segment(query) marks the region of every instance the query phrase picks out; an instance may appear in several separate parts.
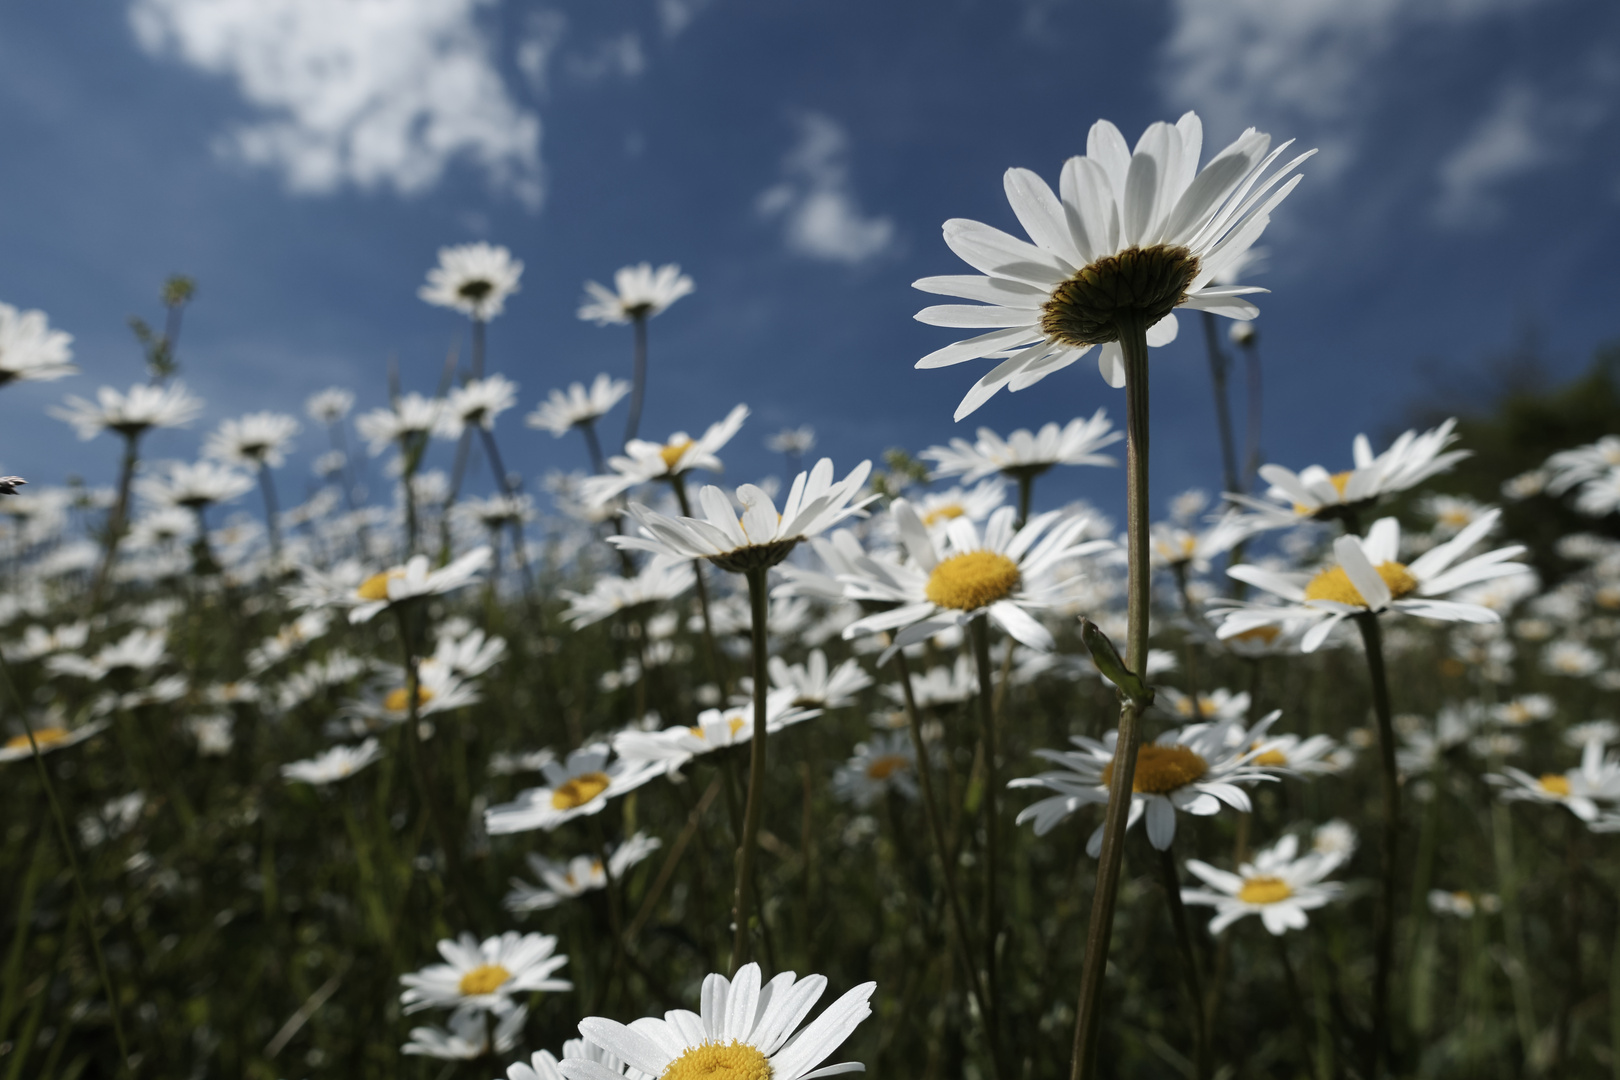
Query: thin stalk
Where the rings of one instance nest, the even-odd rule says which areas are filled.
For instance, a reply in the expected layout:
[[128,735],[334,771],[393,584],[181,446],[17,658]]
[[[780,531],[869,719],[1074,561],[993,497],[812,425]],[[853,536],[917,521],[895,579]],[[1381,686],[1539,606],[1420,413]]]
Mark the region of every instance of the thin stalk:
[[1244,472],[1245,482],[1256,474],[1260,463],[1261,448],[1260,444],[1262,411],[1262,368],[1257,344],[1252,342],[1242,348],[1245,361],[1245,373],[1247,394],[1245,456]]
[[[693,560],[696,589],[699,601],[705,646],[714,680],[723,695],[726,690],[725,672],[714,634],[708,593],[704,572],[704,559]],[[689,499],[681,473],[669,477],[683,516],[692,517]]]
[[1285,978],[1285,985],[1289,999],[1291,1016],[1294,1022],[1303,1060],[1309,1068],[1316,1062],[1311,1025],[1304,1005],[1305,1001],[1295,969],[1288,951],[1286,935],[1267,935],[1273,938]]
[[1159,868],[1171,920],[1181,953],[1194,1029],[1194,1075],[1197,1080],[1204,1080],[1211,1075],[1211,1050],[1208,1025],[1204,1008],[1204,995],[1201,962],[1194,941],[1187,911],[1181,895],[1180,880],[1172,846],[1159,851]]
[[1036,474],[1028,469],[1019,469],[1015,474],[1018,487],[1018,517],[1016,526],[1021,529],[1028,521],[1032,503],[1033,484]]
[[279,506],[272,478],[267,463],[260,461],[259,466],[259,480],[265,507],[266,520],[272,556],[279,559],[281,548],[281,540],[279,524]]
[[1523,1057],[1527,1062],[1533,1050],[1537,1028],[1528,976],[1528,956],[1522,912],[1519,905],[1518,881],[1512,838],[1512,820],[1507,807],[1499,801],[1493,801],[1491,809],[1493,852],[1502,907],[1504,935],[1512,963],[1506,966],[1514,1002],[1515,1020]]
[[471,378],[476,380],[482,378],[484,365],[486,320],[474,315],[472,319],[472,338],[470,364]]
[[[1611,1048],[1620,1047],[1620,933],[1617,933],[1611,964],[1609,987],[1610,1024],[1611,1032]],[[1614,1080],[1620,1080],[1620,1054],[1611,1052],[1611,1067]],[[1616,921],[1620,921],[1619,914]]]
[[94,578],[90,594],[90,613],[94,614],[100,607],[116,556],[118,546],[126,530],[130,492],[134,473],[138,463],[139,432],[124,433],[125,442],[115,502],[107,521],[103,555]]
[[624,440],[625,445],[636,437],[641,417],[647,378],[647,313],[639,313],[633,317],[634,337],[634,350],[632,391]]
[[733,975],[748,959],[750,950],[749,919],[754,900],[752,882],[753,855],[762,817],[765,782],[767,735],[767,693],[769,685],[767,657],[769,597],[768,568],[761,567],[746,572],[751,610],[753,683],[753,728],[750,743],[750,768],[742,832],[736,858],[736,879],[734,895],[734,938],[730,969]]
[[1242,493],[1245,489],[1238,469],[1228,391],[1228,374],[1230,361],[1218,340],[1218,328],[1213,313],[1202,312],[1204,335],[1209,362],[1226,492]]
[[997,735],[993,705],[993,678],[990,654],[987,616],[981,614],[970,622],[970,631],[979,680],[978,696],[985,769],[983,808],[985,834],[984,871],[984,959],[990,1008],[990,1022],[999,1024],[1002,1013],[999,975],[998,948],[1002,929],[999,896],[1000,861],[998,797]]
[[64,857],[68,864],[103,991],[107,995],[109,1012],[119,1050],[124,1075],[133,1076],[128,1046],[122,1025],[120,1000],[111,978],[99,938],[96,920],[63,811],[37,741],[26,707],[13,682],[8,665],[0,658],[0,674],[5,681],[8,693],[16,705],[41,783],[46,794]]
[[1379,734],[1380,769],[1382,778],[1382,839],[1380,855],[1380,887],[1375,930],[1375,970],[1373,990],[1372,1075],[1387,1076],[1390,1063],[1389,983],[1393,962],[1395,887],[1399,825],[1399,790],[1390,699],[1383,653],[1381,629],[1375,613],[1367,612],[1354,617],[1362,636],[1372,687],[1374,708]]
[[717,796],[723,783],[723,778],[717,774],[689,814],[685,826],[672,847],[651,887],[625,933],[627,946],[635,941],[650,918],[681,859],[695,835],[708,808]]
[[[499,489],[506,498],[515,500],[517,493],[510,481],[491,429],[479,425],[479,431]],[[508,520],[515,556],[526,587],[531,585],[525,532],[521,516],[516,514]]]
[[[1095,1075],[1093,1066],[1100,1029],[1099,1010],[1123,855],[1123,847],[1141,732],[1140,723],[1145,706],[1122,695],[1121,715],[1093,902],[1090,915],[1078,1001],[1071,1067],[1072,1080],[1084,1080]],[[1150,595],[1148,445],[1149,423],[1148,350],[1145,325],[1139,316],[1120,317],[1118,327],[1126,365],[1127,423],[1128,630],[1126,666],[1133,672],[1144,673],[1148,647]]]
[[595,429],[594,420],[586,420],[576,425],[583,435],[592,464],[593,472],[597,474],[606,473],[606,465],[599,439]]
[[968,927],[957,886],[954,863],[950,855],[934,792],[932,767],[922,735],[920,715],[915,699],[907,661],[903,650],[896,650],[894,660],[903,695],[914,753],[922,802],[935,852],[939,859],[953,933],[952,937],[961,963],[969,981],[969,988],[985,1026],[992,1059],[992,1075],[1002,1077],[999,1025],[992,1023],[988,997],[983,985],[980,971],[974,963]]

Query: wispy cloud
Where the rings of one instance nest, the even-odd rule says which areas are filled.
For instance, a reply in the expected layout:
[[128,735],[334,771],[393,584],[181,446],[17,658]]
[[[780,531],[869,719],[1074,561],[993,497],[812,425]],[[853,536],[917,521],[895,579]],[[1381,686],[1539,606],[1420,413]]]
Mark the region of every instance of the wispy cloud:
[[536,208],[542,199],[541,118],[512,99],[475,15],[492,0],[133,0],[129,16],[138,41],[151,55],[173,56],[205,72],[232,78],[245,101],[269,114],[223,134],[217,146],[229,157],[280,172],[294,192],[327,193],[348,185],[364,189],[388,187],[407,195],[433,188],[453,160],[466,159],[481,167],[495,187]]
[[757,200],[757,211],[765,218],[782,220],[784,241],[790,251],[809,258],[851,264],[863,263],[884,253],[894,241],[895,225],[889,217],[863,215],[849,179],[850,138],[843,126],[824,114],[808,113],[798,117],[799,139],[782,161],[781,180],[763,192]]

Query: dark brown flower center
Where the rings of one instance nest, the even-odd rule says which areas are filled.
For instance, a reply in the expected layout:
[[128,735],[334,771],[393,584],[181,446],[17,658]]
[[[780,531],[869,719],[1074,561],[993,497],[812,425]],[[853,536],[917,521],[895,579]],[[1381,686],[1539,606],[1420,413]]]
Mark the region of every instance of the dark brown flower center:
[[1140,319],[1150,327],[1186,300],[1186,290],[1198,273],[1199,261],[1185,246],[1156,245],[1144,248],[1134,247],[1096,260],[1056,287],[1043,309],[1041,328],[1048,336],[1076,347],[1115,341],[1119,338],[1118,321],[1123,313]]

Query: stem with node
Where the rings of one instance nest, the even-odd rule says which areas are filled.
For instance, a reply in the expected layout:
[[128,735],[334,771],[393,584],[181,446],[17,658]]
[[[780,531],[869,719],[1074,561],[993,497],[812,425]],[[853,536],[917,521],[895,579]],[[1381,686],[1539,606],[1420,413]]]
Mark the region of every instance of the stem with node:
[[750,743],[750,769],[742,829],[736,859],[736,876],[734,896],[734,939],[729,971],[733,974],[748,960],[750,950],[749,919],[755,900],[752,887],[753,856],[762,817],[766,760],[768,675],[767,668],[768,613],[769,608],[768,568],[763,566],[746,572],[751,611],[753,686],[753,725]]
[[[1122,708],[1090,919],[1077,1008],[1071,1072],[1072,1080],[1082,1080],[1092,1075],[1099,1030],[1098,1016],[1123,856],[1123,848],[1141,733],[1141,718],[1151,700],[1151,691],[1142,695],[1122,694]],[[1127,420],[1128,634],[1126,668],[1139,680],[1145,670],[1149,633],[1150,572],[1148,536],[1148,351],[1145,319],[1137,312],[1123,312],[1116,320],[1126,368]]]
[[1392,714],[1378,615],[1370,611],[1353,616],[1363,640],[1372,689],[1374,710],[1378,726],[1380,771],[1382,779],[1382,832],[1380,858],[1380,887],[1375,930],[1375,970],[1373,990],[1372,1076],[1388,1075],[1391,1053],[1388,999],[1391,970],[1393,964],[1395,884],[1399,827],[1399,784],[1396,763]]
[[981,614],[972,620],[969,627],[979,679],[979,708],[985,767],[985,783],[983,805],[985,836],[984,871],[985,921],[984,960],[990,1008],[987,1023],[999,1024],[1001,1015],[1001,999],[998,974],[998,947],[1000,936],[998,811],[999,772],[996,759],[998,742],[993,709],[993,679],[990,654],[987,615]]

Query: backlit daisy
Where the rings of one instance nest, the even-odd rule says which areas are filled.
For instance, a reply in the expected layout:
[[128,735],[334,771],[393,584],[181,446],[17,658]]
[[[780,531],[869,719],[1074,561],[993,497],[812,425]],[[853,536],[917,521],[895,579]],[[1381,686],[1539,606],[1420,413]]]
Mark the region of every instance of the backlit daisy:
[[522,792],[513,802],[494,806],[485,812],[485,829],[492,835],[543,829],[550,830],[574,818],[600,813],[611,799],[639,787],[665,771],[662,763],[620,759],[608,763],[610,751],[607,743],[596,743],[572,751],[565,762],[550,761],[542,766],[545,785]]
[[282,467],[293,436],[299,431],[300,425],[294,417],[279,413],[262,411],[223,421],[204,443],[205,456],[227,463],[255,467],[265,465],[274,468]]
[[314,422],[329,425],[337,423],[348,416],[355,402],[354,392],[342,387],[330,387],[309,396],[305,401],[305,414]]
[[407,1014],[430,1008],[478,1009],[498,1014],[507,1014],[516,1004],[511,997],[536,991],[563,991],[572,989],[572,982],[551,976],[569,962],[567,956],[554,954],[558,938],[537,933],[521,934],[509,931],[480,942],[470,933],[462,933],[456,940],[442,939],[436,946],[445,961],[399,977],[405,989],[399,1001]]
[[675,599],[692,588],[695,581],[695,573],[689,560],[654,559],[634,576],[628,578],[604,575],[598,578],[587,594],[564,590],[559,594],[569,602],[567,617],[574,628],[579,629],[622,612],[632,612],[644,607]]
[[175,462],[169,464],[163,474],[141,477],[136,483],[136,491],[142,498],[159,507],[173,507],[194,510],[232,501],[253,489],[254,482],[251,477],[233,467],[205,459],[193,463]]
[[465,385],[451,389],[445,405],[445,435],[460,435],[462,426],[475,426],[487,431],[493,431],[496,417],[517,403],[517,384],[501,375],[496,374],[470,380]]
[[602,325],[642,320],[661,313],[677,300],[691,293],[695,288],[692,278],[681,273],[678,264],[665,264],[655,271],[649,262],[620,268],[614,275],[614,289],[610,290],[594,281],[586,281],[585,286],[588,297],[578,310],[578,317]]
[[349,606],[351,623],[366,622],[391,605],[454,591],[474,582],[493,554],[487,545],[470,551],[442,568],[430,569],[431,561],[426,555],[416,555],[405,563],[367,577],[351,590],[335,598],[335,602]]
[[1304,929],[1308,923],[1307,911],[1319,908],[1341,895],[1342,884],[1322,880],[1341,865],[1338,856],[1314,851],[1299,856],[1297,836],[1289,835],[1256,854],[1252,862],[1241,864],[1236,875],[1195,859],[1186,860],[1187,869],[1205,882],[1209,889],[1183,889],[1182,898],[1185,903],[1214,906],[1216,914],[1209,924],[1209,931],[1215,935],[1245,915],[1258,914],[1269,933],[1278,936],[1291,929]]
[[1504,766],[1502,774],[1487,774],[1487,781],[1501,788],[1500,798],[1504,801],[1527,801],[1562,805],[1582,821],[1589,823],[1596,821],[1600,815],[1599,802],[1620,802],[1620,760],[1605,754],[1604,744],[1595,740],[1585,743],[1579,766],[1560,773],[1545,773],[1535,777],[1513,766]]
[[189,393],[181,383],[173,382],[163,385],[136,384],[126,395],[104,385],[97,392],[97,401],[91,402],[74,395],[68,395],[63,406],[47,409],[51,415],[72,424],[81,440],[89,440],[106,429],[128,437],[137,436],[151,428],[183,427],[203,412],[203,402]]
[[855,695],[870,686],[873,680],[853,657],[830,671],[825,653],[820,649],[813,649],[804,665],[790,665],[778,656],[769,656],[768,665],[773,690],[793,693],[792,704],[804,708],[841,708],[854,703]]
[[1033,244],[976,221],[954,218],[943,225],[946,244],[983,275],[931,277],[913,283],[919,290],[983,302],[925,307],[915,318],[930,325],[991,330],[930,353],[917,363],[918,368],[942,367],[982,357],[1005,358],[973,387],[955,414],[960,421],[1005,385],[1017,391],[1072,363],[1100,344],[1099,368],[1110,386],[1124,386],[1125,368],[1114,313],[1127,310],[1149,326],[1148,345],[1162,345],[1174,339],[1178,328],[1173,309],[1184,306],[1247,321],[1259,312],[1243,295],[1267,291],[1253,286],[1218,286],[1211,280],[1251,247],[1269,222],[1269,213],[1299,183],[1292,171],[1314,151],[1300,155],[1261,179],[1290,143],[1268,153],[1270,137],[1250,129],[1198,170],[1203,134],[1200,118],[1188,111],[1176,124],[1153,123],[1131,151],[1115,125],[1099,120],[1089,132],[1086,155],[1070,158],[1063,167],[1059,197],[1032,171],[1014,168],[1007,171],[1004,186],[1010,205]]
[[418,297],[428,303],[458,311],[478,321],[487,321],[502,313],[505,299],[518,290],[524,263],[512,258],[508,249],[485,242],[441,248],[438,253],[439,263],[428,271],[426,283],[418,290]]
[[557,437],[562,437],[572,428],[591,423],[611,410],[632,388],[627,380],[617,380],[603,373],[597,375],[588,390],[581,382],[572,383],[566,391],[554,389],[524,420],[530,428],[547,430]]
[[632,439],[625,445],[624,454],[611,457],[607,463],[612,473],[586,478],[581,484],[581,497],[591,505],[600,506],[636,485],[662,479],[670,479],[700,468],[717,473],[724,470],[716,452],[731,440],[749,414],[748,406],[739,404],[723,420],[711,425],[700,438],[694,440],[684,432],[676,432],[663,444]]
[[[759,966],[753,963],[741,967],[731,981],[718,974],[708,974],[702,985],[700,1013],[673,1009],[659,1018],[643,1018],[628,1026],[606,1018],[588,1017],[578,1025],[583,1038],[615,1055],[629,1067],[664,1080],[801,1080],[864,1069],[856,1063],[817,1068],[872,1013],[868,1002],[877,985],[869,981],[849,990],[800,1031],[794,1032],[826,989],[826,978],[816,974],[800,980],[791,972],[784,972],[762,985]],[[567,1080],[621,1080],[621,1074],[596,1061],[568,1056],[559,1065]]]
[[661,847],[663,841],[639,831],[627,839],[609,854],[606,866],[599,855],[578,855],[563,863],[530,852],[526,857],[529,868],[539,882],[539,886],[514,878],[511,889],[504,901],[505,908],[515,913],[549,909],[588,892],[606,888],[610,877],[618,881],[632,868]]
[[412,392],[400,396],[393,400],[390,407],[371,410],[357,417],[355,423],[360,435],[367,441],[369,453],[375,457],[407,437],[433,434],[446,435],[448,431],[444,401]]
[[378,741],[373,737],[356,746],[336,746],[311,759],[291,763],[281,766],[280,771],[285,781],[318,785],[325,785],[350,777],[382,757]]
[[19,380],[53,380],[77,373],[78,369],[72,363],[71,334],[49,328],[47,314],[38,310],[23,311],[0,302],[0,386]]
[[[517,1062],[507,1067],[506,1080],[564,1080],[559,1067],[559,1059],[548,1051],[542,1050],[534,1053],[529,1062]],[[626,1075],[625,1065],[614,1055],[583,1039],[569,1039],[563,1045],[563,1058],[582,1059],[601,1064],[615,1076]],[[651,1080],[639,1070],[629,1070],[630,1080]]]
[[1095,452],[1123,438],[1123,433],[1113,430],[1104,410],[1100,408],[1089,418],[1077,417],[1065,425],[1049,422],[1036,432],[1020,429],[1003,438],[987,427],[979,428],[973,444],[960,437],[953,438],[948,447],[932,446],[919,454],[920,459],[934,461],[933,479],[958,476],[966,483],[999,473],[1014,479],[1037,476],[1056,465],[1116,465],[1116,458]]
[[925,525],[941,535],[953,519],[963,517],[975,522],[982,522],[1006,501],[1006,483],[997,477],[982,482],[972,488],[955,487],[942,491],[921,493],[912,500],[915,511]]

